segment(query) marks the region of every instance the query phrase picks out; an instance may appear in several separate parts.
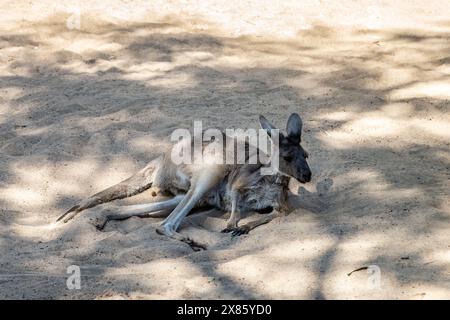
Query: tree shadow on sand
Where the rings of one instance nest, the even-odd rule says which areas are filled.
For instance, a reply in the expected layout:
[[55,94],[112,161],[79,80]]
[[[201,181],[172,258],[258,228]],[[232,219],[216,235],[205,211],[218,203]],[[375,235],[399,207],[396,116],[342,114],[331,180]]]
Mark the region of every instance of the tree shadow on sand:
[[[0,134],[2,232],[0,268],[3,274],[1,296],[5,298],[90,298],[122,295],[129,298],[149,297],[200,298],[302,298],[319,299],[336,297],[332,277],[341,271],[343,244],[365,235],[379,239],[384,255],[376,248],[366,254],[365,264],[377,264],[392,283],[407,287],[420,283],[449,292],[448,269],[443,262],[430,260],[428,253],[445,249],[435,247],[439,241],[428,238],[450,223],[445,205],[448,201],[449,146],[444,132],[439,132],[439,121],[448,111],[448,97],[440,91],[427,92],[428,84],[435,88],[449,79],[448,73],[438,71],[449,67],[450,34],[411,30],[373,31],[363,30],[342,35],[322,26],[301,32],[294,40],[261,39],[248,37],[234,38],[185,30],[182,23],[116,26],[97,24],[86,30],[73,31],[48,23],[25,28],[21,33],[0,35],[1,48],[21,47],[21,54],[7,56],[0,78],[1,103]],[[80,222],[51,232],[56,236],[43,241],[32,230],[29,235],[17,231],[31,220],[45,225],[74,203],[96,191],[95,178],[109,174],[122,161],[137,168],[170,146],[168,136],[177,127],[190,127],[193,120],[202,120],[212,127],[257,127],[257,114],[264,114],[280,127],[290,112],[299,112],[305,120],[304,144],[309,153],[314,179],[311,186],[298,187],[297,210],[275,223],[260,227],[245,237],[232,239],[213,230],[225,221],[223,217],[204,215],[188,217],[185,230],[198,237],[207,237],[211,245],[206,252],[194,253],[186,246],[161,237],[154,232],[159,220],[136,218],[115,224],[104,234]],[[265,285],[256,286],[251,274],[255,268],[282,272],[292,266],[292,260],[262,259],[274,248],[307,239],[308,234],[283,237],[283,230],[291,223],[302,223],[310,218],[316,226],[311,233],[323,232],[332,241],[302,262],[314,273],[309,288],[274,290],[270,277],[261,280]],[[67,291],[65,284],[65,267],[71,264],[82,265],[84,285],[94,290]],[[254,257],[253,264],[237,274],[226,269],[227,262]],[[421,238],[423,245],[405,247],[402,238],[389,238],[398,233]],[[38,196],[45,180],[62,188],[57,194],[43,191],[45,202]],[[61,49],[57,43],[89,43],[86,50]],[[159,279],[157,274],[166,268],[173,273],[173,279]],[[389,82],[391,71],[409,75]],[[267,242],[266,235],[280,233],[276,243]],[[137,273],[139,266],[151,268],[141,274]],[[416,142],[405,139],[410,135],[418,135]],[[362,129],[359,136],[350,133],[355,128]],[[32,170],[49,173],[45,178]],[[409,60],[402,57],[412,52],[414,56]],[[48,271],[41,268],[48,264],[54,264]],[[400,251],[409,261],[400,260]],[[240,277],[247,268],[249,277]],[[200,284],[191,286],[191,277]],[[193,275],[174,270],[178,267]],[[89,234],[89,243],[81,238]],[[8,249],[20,245],[16,251]]]

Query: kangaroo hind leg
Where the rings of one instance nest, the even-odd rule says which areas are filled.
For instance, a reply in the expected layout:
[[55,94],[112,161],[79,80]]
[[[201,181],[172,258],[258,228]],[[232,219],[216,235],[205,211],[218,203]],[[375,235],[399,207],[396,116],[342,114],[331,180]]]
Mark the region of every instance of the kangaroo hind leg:
[[178,195],[173,198],[168,200],[157,202],[142,204],[123,206],[110,206],[100,211],[93,223],[99,230],[103,229],[108,221],[115,220],[124,220],[134,216],[143,217],[153,217],[155,218],[166,217],[170,214],[170,210],[174,209],[181,201],[185,195]]

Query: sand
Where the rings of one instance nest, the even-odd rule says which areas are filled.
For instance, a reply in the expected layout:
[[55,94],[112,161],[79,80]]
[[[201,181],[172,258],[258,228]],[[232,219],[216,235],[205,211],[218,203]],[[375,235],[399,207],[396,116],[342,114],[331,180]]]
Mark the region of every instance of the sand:
[[[342,1],[331,4],[320,1],[221,1],[103,1],[93,4],[88,1],[5,1],[1,5],[0,22],[0,299],[204,299],[208,298],[347,299],[450,299],[450,211],[449,207],[450,127],[450,7],[447,1],[411,1],[393,4],[385,1]],[[211,127],[258,128],[258,114],[263,114],[282,129],[290,112],[299,112],[304,120],[303,145],[308,152],[313,178],[310,184],[291,183],[291,190],[298,194],[297,209],[289,215],[253,230],[249,235],[233,238],[220,232],[228,215],[209,210],[187,218],[180,231],[208,245],[208,250],[194,253],[188,246],[155,234],[160,219],[136,218],[108,224],[103,232],[96,230],[88,221],[97,211],[92,209],[68,224],[54,224],[56,217],[80,200],[126,178],[171,145],[169,135],[175,128],[189,128],[196,119]],[[81,289],[69,290],[66,285],[68,266],[77,264],[81,271]],[[354,269],[377,265],[379,283],[365,270],[346,275]],[[146,192],[125,202],[136,203],[153,200]],[[252,214],[243,221],[257,218]]]

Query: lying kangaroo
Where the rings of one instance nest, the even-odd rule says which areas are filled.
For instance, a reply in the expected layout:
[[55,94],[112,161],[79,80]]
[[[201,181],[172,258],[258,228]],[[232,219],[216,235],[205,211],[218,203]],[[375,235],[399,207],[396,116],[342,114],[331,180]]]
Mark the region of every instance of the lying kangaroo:
[[[293,177],[302,183],[310,182],[311,172],[306,160],[308,155],[301,145],[302,120],[298,114],[292,113],[288,119],[286,136],[280,133],[278,137],[278,169],[271,175],[261,175],[261,168],[271,168],[271,163],[262,164],[260,160],[255,164],[217,164],[213,158],[217,155],[207,154],[207,160],[200,163],[186,164],[176,164],[172,161],[170,151],[153,160],[144,168],[129,178],[86,199],[63,214],[58,219],[67,222],[83,210],[114,200],[132,196],[152,187],[153,193],[170,194],[175,196],[169,200],[137,205],[108,207],[96,225],[101,229],[108,220],[124,219],[135,216],[167,217],[157,229],[158,233],[187,243],[195,250],[206,249],[203,245],[199,244],[177,232],[180,223],[194,208],[209,205],[231,213],[223,232],[230,232],[234,235],[244,234],[260,225],[267,223],[277,216],[287,211],[288,207],[287,202],[289,178]],[[270,210],[272,211],[259,219],[238,227],[241,213],[254,211],[258,212]],[[259,116],[260,124],[270,137],[276,128],[268,122],[265,117]],[[192,139],[184,139],[177,143],[193,145]],[[223,142],[233,141],[222,132]],[[249,144],[245,142],[246,150],[249,151]],[[246,160],[252,155],[246,153]],[[202,151],[206,151],[205,144]]]

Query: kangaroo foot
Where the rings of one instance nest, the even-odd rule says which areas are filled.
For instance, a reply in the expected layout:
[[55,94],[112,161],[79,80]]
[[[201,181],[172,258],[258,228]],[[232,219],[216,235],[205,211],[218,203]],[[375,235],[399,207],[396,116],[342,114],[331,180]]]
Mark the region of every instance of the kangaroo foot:
[[163,225],[155,229],[158,234],[166,236],[175,240],[177,240],[183,242],[187,244],[191,247],[191,249],[197,252],[198,251],[206,250],[207,248],[206,246],[188,237],[182,235],[171,228],[167,226]]

